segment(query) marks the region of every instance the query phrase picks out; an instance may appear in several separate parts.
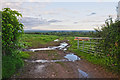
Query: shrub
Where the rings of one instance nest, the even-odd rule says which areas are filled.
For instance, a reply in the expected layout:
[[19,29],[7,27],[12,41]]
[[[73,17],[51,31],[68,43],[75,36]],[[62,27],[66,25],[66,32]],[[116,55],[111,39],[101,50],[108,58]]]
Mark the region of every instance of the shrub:
[[12,76],[16,71],[18,69],[23,66],[23,61],[19,58],[14,57],[10,56],[3,56],[2,59],[2,78],[8,78]]
[[23,24],[19,23],[19,18],[18,20],[19,16],[23,17],[22,16],[18,11],[14,11],[9,8],[4,8],[2,12],[1,10],[0,13],[2,13],[2,55],[3,53],[2,58],[2,77],[4,78],[8,78],[15,73],[16,70],[23,66],[23,62],[21,58],[18,55],[19,51],[18,50],[21,46],[20,42],[18,41],[20,41],[20,37],[23,32]]
[[110,19],[107,19],[105,23],[107,23],[100,29],[96,29],[96,35],[94,36],[98,37],[102,37],[102,40],[98,42],[101,43],[96,46],[100,46],[102,51],[102,53],[103,53],[105,54],[101,54],[101,53],[97,55],[100,55],[101,58],[105,58],[106,60],[107,67],[108,66],[112,69],[113,69],[118,72],[119,70],[120,72],[120,67],[119,69],[120,63],[120,21],[115,21],[117,22],[113,23],[112,18],[108,18]]
[[19,39],[20,41],[20,36],[23,32],[23,24],[19,23],[18,18],[19,16],[23,17],[22,16],[18,11],[14,11],[9,8],[4,8],[2,12],[2,53],[5,55],[9,55],[7,54],[11,55],[13,50],[18,49]]

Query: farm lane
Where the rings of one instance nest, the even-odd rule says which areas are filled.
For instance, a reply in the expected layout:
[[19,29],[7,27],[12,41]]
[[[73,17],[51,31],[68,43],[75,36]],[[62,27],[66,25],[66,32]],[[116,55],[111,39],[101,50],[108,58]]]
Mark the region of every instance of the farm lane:
[[[111,72],[106,71],[103,67],[93,64],[84,59],[82,59],[79,55],[79,57],[74,53],[67,51],[63,49],[60,50],[57,48],[53,50],[47,50],[35,51],[30,53],[31,57],[29,59],[25,60],[25,65],[22,69],[18,70],[18,71],[14,76],[13,74],[12,78],[116,78],[119,76],[117,76]],[[57,43],[54,41],[51,43],[55,45],[53,46],[58,46],[58,43]],[[60,41],[59,44],[61,43],[62,43],[66,42],[66,44],[68,40],[62,40],[64,41]],[[70,58],[68,59],[65,57],[66,55],[70,56]],[[47,44],[44,46],[49,47],[49,45]],[[71,57],[73,58],[71,60]],[[69,46],[68,44],[67,46]],[[55,43],[57,44],[54,44]],[[64,61],[61,61],[62,60]]]

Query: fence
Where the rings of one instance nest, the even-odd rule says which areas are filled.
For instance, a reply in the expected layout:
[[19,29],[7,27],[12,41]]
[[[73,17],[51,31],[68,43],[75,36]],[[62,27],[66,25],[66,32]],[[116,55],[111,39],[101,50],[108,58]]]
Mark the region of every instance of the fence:
[[103,39],[101,38],[96,38],[82,37],[76,37],[75,40],[77,40],[77,49],[81,50],[82,52],[91,53],[101,53],[101,51],[100,47],[99,47],[95,45],[99,44],[99,41],[97,41]]

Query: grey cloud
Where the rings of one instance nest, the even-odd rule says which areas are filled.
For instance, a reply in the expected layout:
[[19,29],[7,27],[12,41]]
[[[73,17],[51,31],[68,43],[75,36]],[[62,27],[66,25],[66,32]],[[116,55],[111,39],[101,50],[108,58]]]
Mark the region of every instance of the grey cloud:
[[59,20],[51,19],[53,20],[49,20],[48,22],[52,23],[59,22],[63,22]]
[[41,25],[45,24],[44,25],[49,23],[45,23],[47,22],[44,20],[40,20],[37,18],[27,17],[23,17],[20,21],[22,23],[26,26],[32,27],[35,26]]
[[79,22],[74,22],[74,24],[77,24]]
[[50,25],[51,23],[62,22],[62,21],[54,19],[48,20],[42,18],[38,18],[28,17],[24,17],[20,19],[20,22],[24,24],[26,26],[30,28],[35,26],[44,25]]
[[96,14],[97,13],[93,12],[88,15],[86,16],[91,16]]

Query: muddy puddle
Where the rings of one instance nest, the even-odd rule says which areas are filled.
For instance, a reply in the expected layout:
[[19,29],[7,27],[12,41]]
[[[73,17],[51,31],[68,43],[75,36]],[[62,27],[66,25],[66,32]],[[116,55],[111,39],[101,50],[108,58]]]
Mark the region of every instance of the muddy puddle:
[[69,48],[68,43],[64,42],[62,44],[61,42],[59,46],[48,47],[46,48],[40,48],[34,49],[30,49],[27,51],[32,51],[33,52],[43,50],[56,50],[54,49],[64,50],[64,51],[68,49],[66,47],[68,46]]
[[63,59],[61,60],[24,60],[28,62],[39,63],[44,63],[57,62],[64,62],[69,60]]
[[55,60],[24,60],[27,62],[40,63],[44,63],[57,62],[65,62],[72,61],[73,62],[77,60],[81,60],[80,59],[77,55],[75,55],[72,53],[68,54],[67,54],[63,57],[67,59]]
[[56,39],[55,41],[54,39],[54,42],[58,42],[59,40],[60,39]]
[[88,74],[85,72],[79,69],[78,68],[79,76],[83,76],[83,78],[88,78]]
[[37,65],[35,68],[34,72],[38,73],[42,72],[44,67],[46,66],[44,65]]
[[[64,58],[65,59],[55,60],[25,60],[26,62],[39,63],[49,63],[62,62],[74,62],[78,60],[81,60],[80,57],[79,57],[73,53],[69,53],[65,55]],[[57,50],[55,49],[60,50],[66,51],[68,47],[71,47],[67,44],[69,43],[64,42],[62,44],[61,42],[59,46],[56,46],[44,48],[30,49],[28,50],[30,51],[34,51],[32,52],[43,50]],[[78,68],[79,77],[82,76],[84,78],[88,78],[88,74],[80,69]],[[42,72],[42,69],[46,66],[44,65],[39,65],[37,66],[36,67],[35,73],[36,72]],[[57,39],[55,40],[53,41],[55,42],[60,41]]]
[[67,56],[63,56],[69,60],[67,61],[73,61],[73,62],[77,60],[81,60],[80,59],[77,55],[75,55],[72,53],[68,54],[65,55]]

